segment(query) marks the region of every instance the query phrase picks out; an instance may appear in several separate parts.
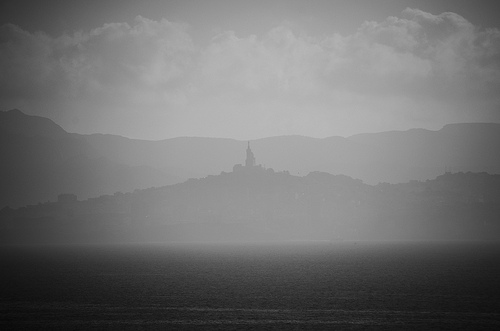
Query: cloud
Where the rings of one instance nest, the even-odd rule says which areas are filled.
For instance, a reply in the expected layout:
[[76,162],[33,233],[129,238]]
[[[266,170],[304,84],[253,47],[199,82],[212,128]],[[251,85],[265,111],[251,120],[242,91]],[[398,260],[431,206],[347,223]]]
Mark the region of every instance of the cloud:
[[500,121],[498,91],[500,87],[500,31],[496,29],[480,29],[455,13],[432,14],[408,8],[398,17],[389,17],[381,22],[365,22],[351,35],[334,34],[320,37],[300,33],[281,25],[260,36],[238,37],[232,30],[215,35],[203,48],[194,44],[187,25],[164,20],[154,21],[138,16],[132,23],[110,23],[89,31],[54,37],[38,32],[32,34],[14,25],[5,25],[0,28],[0,108],[17,107],[35,113],[58,118],[71,130],[83,132],[97,131],[149,138],[159,138],[183,135],[229,136],[246,139],[279,134],[298,134],[321,136],[422,126],[436,128],[449,122],[466,121]]
[[32,34],[10,24],[1,27],[0,33],[1,93],[0,98],[3,108],[12,107],[27,108],[35,113],[45,107],[51,109],[48,115],[58,116],[50,112],[56,111],[69,112],[73,109],[91,114],[75,114],[82,118],[96,116],[95,112],[128,112],[133,107],[163,107],[180,102],[177,89],[185,83],[184,79],[189,75],[191,57],[196,51],[185,26],[164,20],[157,22],[138,16],[134,21],[134,25],[123,23],[108,24],[85,33],[79,32],[54,38],[40,32]]
[[[494,91],[499,89],[498,30],[481,31],[456,13],[435,15],[412,9],[405,9],[401,18],[391,17],[382,22],[366,22],[350,36],[333,35],[326,38],[318,38],[296,33],[285,27],[278,27],[259,38],[255,36],[240,38],[230,31],[217,36],[204,54],[204,80],[223,91],[230,91],[234,100],[225,100],[229,108],[237,104],[241,107],[252,106],[247,112],[260,119],[266,118],[264,113],[269,112],[277,127],[283,128],[282,122],[288,123],[280,133],[292,132],[321,135],[367,130],[400,129],[415,126],[429,126],[438,127],[449,122],[487,120],[499,120],[500,116],[492,119],[491,113],[500,104],[498,98],[492,95],[485,101],[485,91]],[[233,110],[221,111],[224,105],[218,105],[220,114],[230,118]],[[305,112],[308,116],[308,125],[303,126]],[[233,97],[242,95],[236,102]]]

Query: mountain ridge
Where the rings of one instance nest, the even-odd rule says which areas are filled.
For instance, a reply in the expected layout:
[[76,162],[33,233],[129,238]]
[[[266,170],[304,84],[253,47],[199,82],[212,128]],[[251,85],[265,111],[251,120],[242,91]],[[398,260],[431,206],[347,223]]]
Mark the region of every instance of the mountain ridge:
[[[189,178],[198,178],[232,171],[233,165],[244,162],[247,141],[228,138],[200,137],[178,137],[160,140],[144,140],[100,133],[85,135],[67,132],[51,120],[43,117],[26,115],[17,109],[0,113],[1,142],[0,151],[4,157],[2,164],[3,176],[11,185],[3,188],[0,206],[8,204],[19,205],[55,199],[59,187],[64,192],[83,194],[82,198],[119,191],[138,189],[181,182]],[[363,133],[347,137],[335,136],[316,138],[298,135],[277,136],[251,140],[250,144],[258,163],[279,171],[286,170],[293,174],[305,174],[316,171],[347,175],[371,184],[382,182],[397,183],[434,178],[450,168],[454,171],[464,171],[500,173],[500,156],[496,151],[500,149],[500,123],[453,123],[435,131],[417,128],[404,131],[388,131],[376,133]],[[40,189],[26,184],[26,178],[31,178],[34,173],[45,177],[49,172],[52,180],[42,185],[53,185],[49,193],[25,200],[20,192],[16,202],[7,199],[11,191],[17,191],[15,177],[21,184],[22,190]],[[73,170],[65,170],[68,184],[60,187],[54,183],[60,182],[54,169],[67,169],[70,162]],[[116,179],[97,190],[89,186],[86,182],[98,182],[90,178],[101,178],[104,182],[112,177]],[[85,164],[78,165],[69,161],[75,158],[86,164],[90,170],[84,170]],[[113,169],[121,169],[122,177],[113,175]],[[37,166],[44,167],[43,171],[36,170]],[[102,158],[110,163],[97,161]]]
[[0,180],[2,184],[0,191],[0,208],[5,206],[16,207],[48,201],[54,201],[60,193],[74,193],[83,198],[120,191],[129,191],[139,188],[145,188],[157,183],[168,184],[174,183],[178,180],[159,169],[145,166],[132,166],[113,161],[92,147],[82,135],[69,133],[49,119],[43,117],[27,115],[18,110],[0,111],[0,154],[2,158],[0,165]]

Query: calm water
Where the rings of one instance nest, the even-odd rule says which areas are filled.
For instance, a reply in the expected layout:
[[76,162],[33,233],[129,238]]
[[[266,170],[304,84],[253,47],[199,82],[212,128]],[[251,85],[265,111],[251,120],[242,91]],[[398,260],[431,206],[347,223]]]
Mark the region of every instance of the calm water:
[[500,296],[500,249],[498,244],[472,243],[344,243],[312,243],[249,245],[102,245],[1,247],[0,328],[65,329],[204,329],[365,329],[369,328],[392,329],[500,329],[500,312],[497,307]]

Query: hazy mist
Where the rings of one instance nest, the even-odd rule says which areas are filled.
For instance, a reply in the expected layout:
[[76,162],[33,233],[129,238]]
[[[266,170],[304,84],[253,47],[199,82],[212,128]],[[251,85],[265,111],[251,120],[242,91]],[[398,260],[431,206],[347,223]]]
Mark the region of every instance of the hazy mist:
[[[149,1],[140,5],[135,1],[52,2],[42,6],[27,2],[2,4],[0,18],[0,139],[2,189],[0,196],[3,230],[18,234],[47,224],[46,230],[95,233],[100,226],[124,240],[174,240],[189,232],[202,241],[209,231],[222,240],[251,240],[252,236],[274,240],[290,229],[289,239],[355,240],[480,238],[497,225],[486,225],[496,213],[500,134],[500,35],[494,15],[495,3],[487,0],[476,6],[464,1],[314,1],[310,4],[300,1]],[[452,221],[461,207],[463,218]]]
[[500,229],[500,7],[497,0],[65,0],[3,0],[0,9],[0,329],[11,330],[150,330],[191,329],[326,330],[493,330],[499,328]]

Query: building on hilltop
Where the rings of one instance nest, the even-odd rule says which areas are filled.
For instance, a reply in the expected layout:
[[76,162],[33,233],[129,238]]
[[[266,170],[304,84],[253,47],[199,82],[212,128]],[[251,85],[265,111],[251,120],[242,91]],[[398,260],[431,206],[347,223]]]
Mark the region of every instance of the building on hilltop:
[[252,167],[256,165],[256,160],[254,155],[251,149],[250,148],[250,143],[248,142],[246,153],[246,157],[245,166],[248,167]]
[[237,164],[233,166],[233,172],[244,171],[248,171],[252,169],[259,169],[263,170],[264,168],[260,165],[256,165],[256,159],[250,147],[249,141],[247,146],[246,153],[246,158],[244,167],[242,164]]

